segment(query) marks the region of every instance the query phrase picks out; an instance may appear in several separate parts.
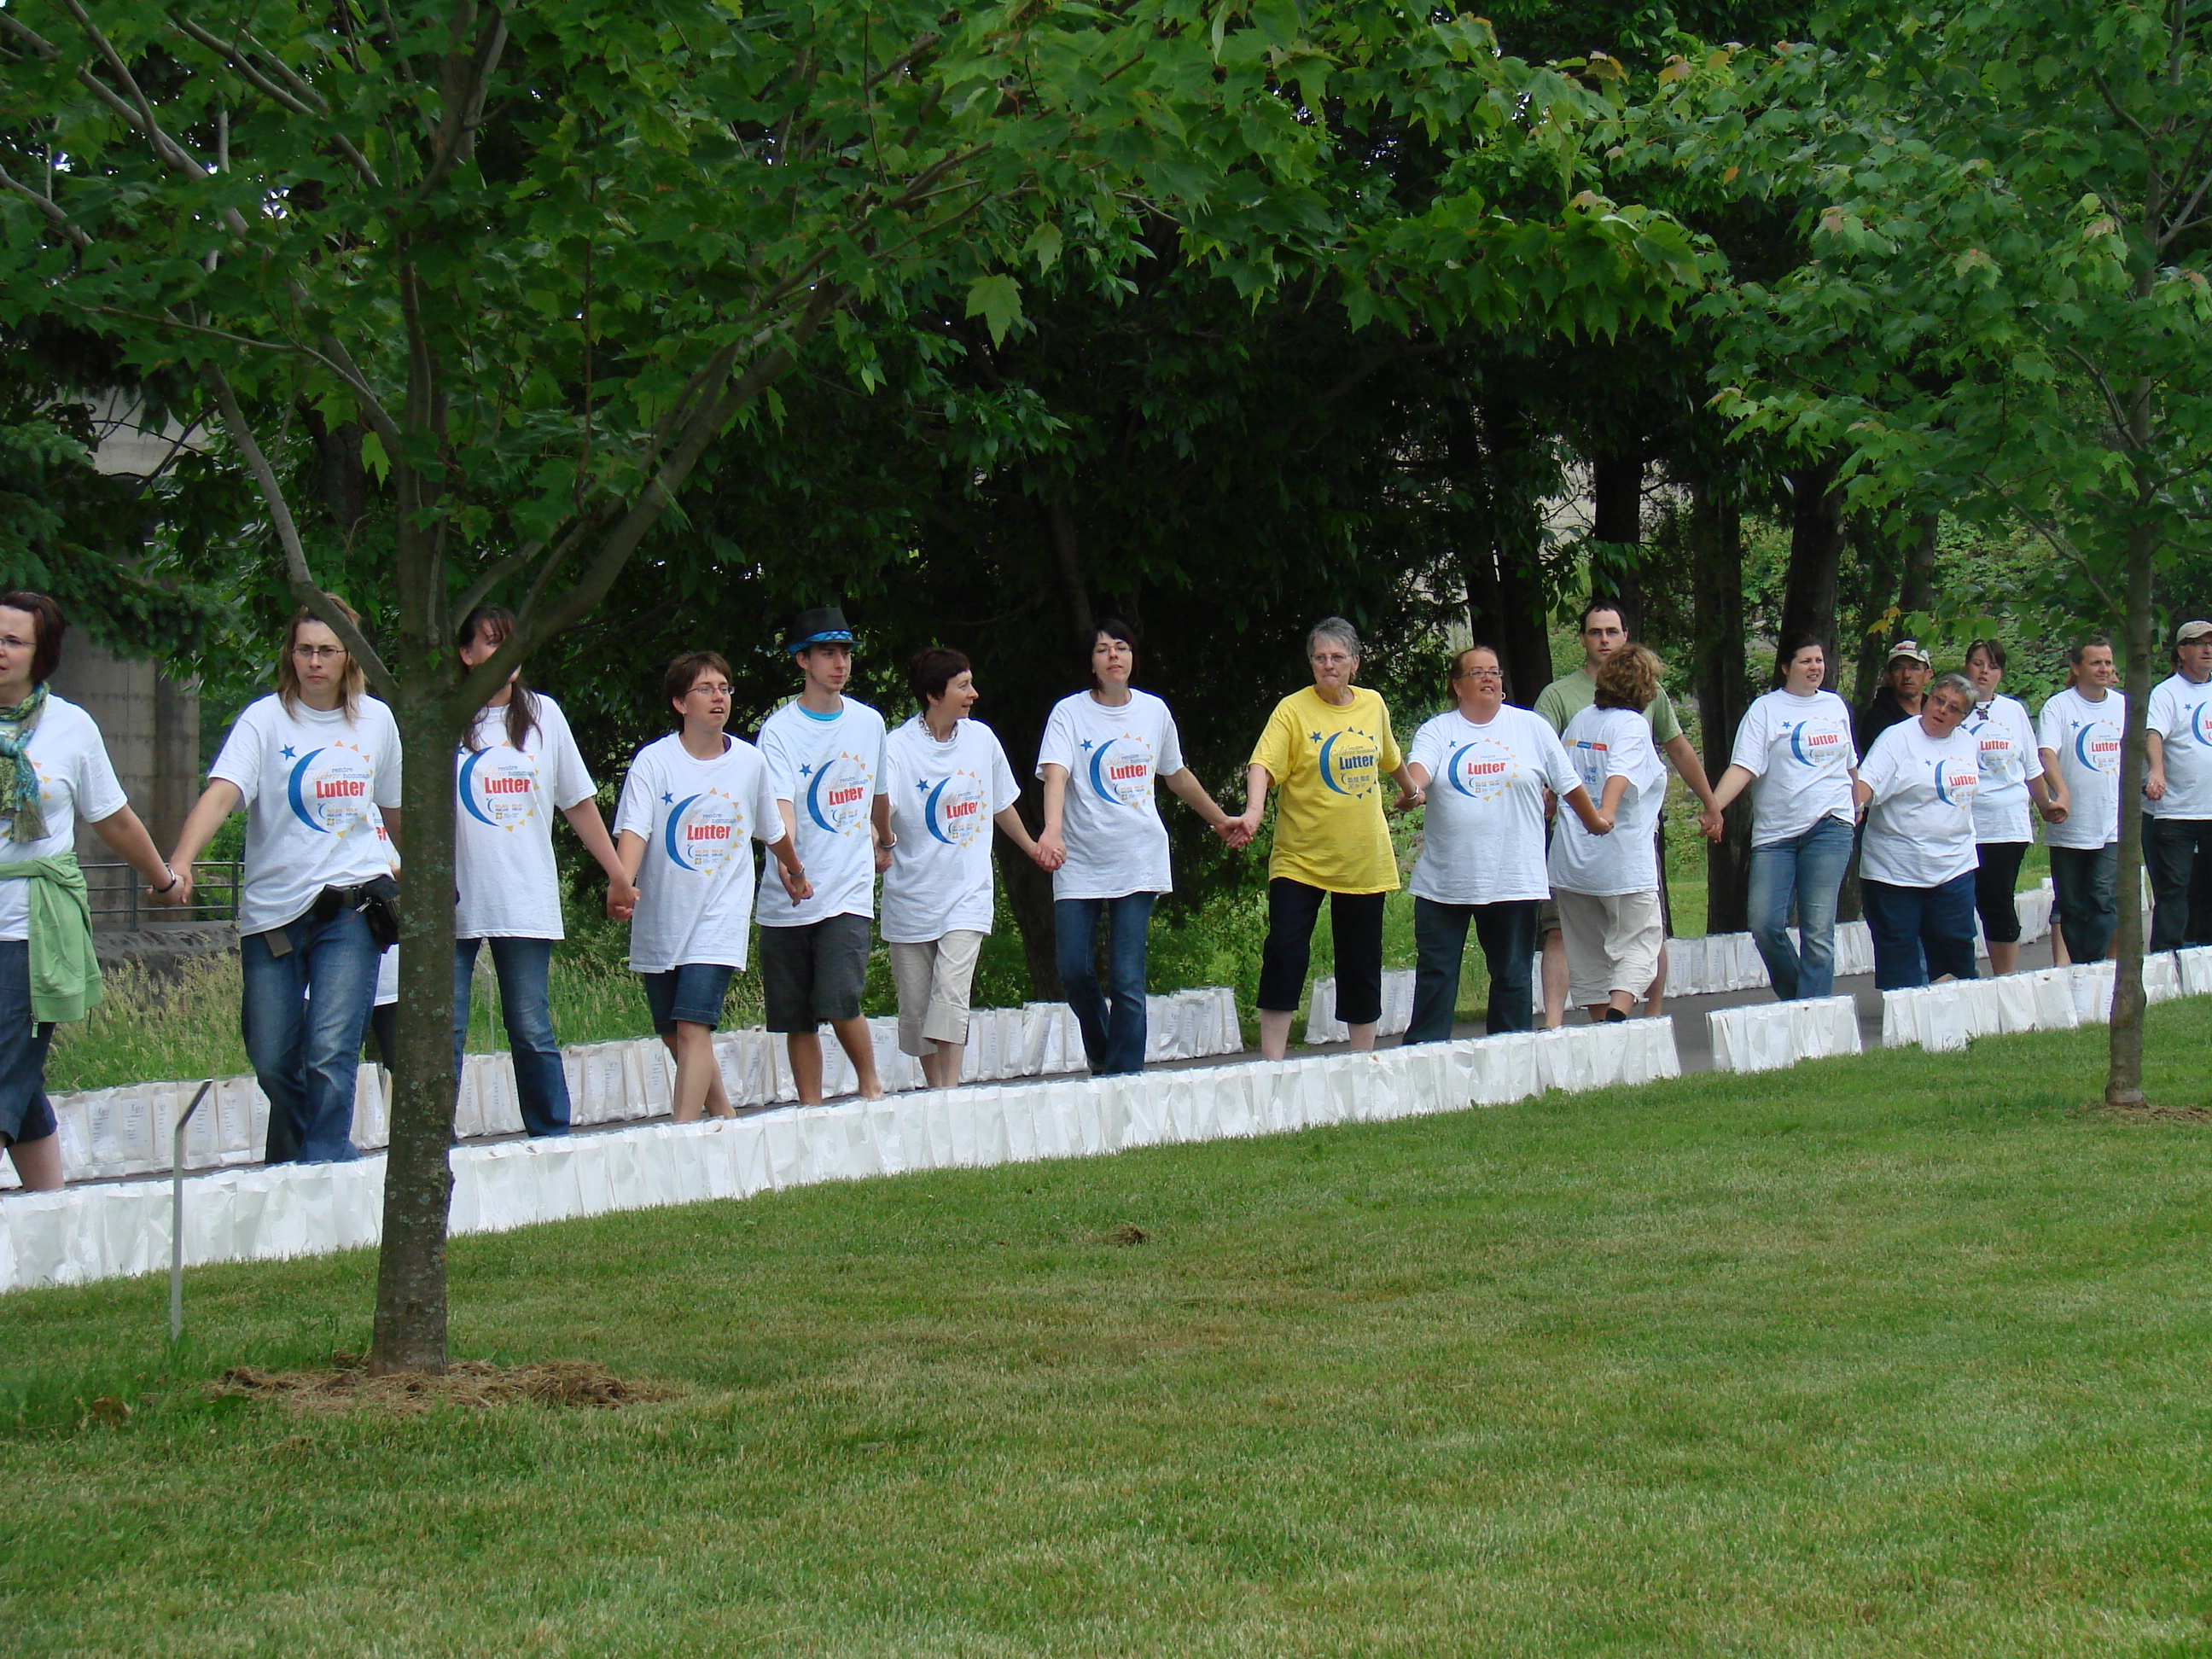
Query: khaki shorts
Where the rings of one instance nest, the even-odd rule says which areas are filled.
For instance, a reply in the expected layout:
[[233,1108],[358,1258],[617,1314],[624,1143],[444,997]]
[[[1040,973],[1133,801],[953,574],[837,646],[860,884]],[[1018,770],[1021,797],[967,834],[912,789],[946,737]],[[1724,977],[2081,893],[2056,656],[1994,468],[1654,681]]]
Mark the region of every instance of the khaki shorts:
[[933,1050],[934,1044],[964,1044],[967,1039],[972,980],[984,933],[969,930],[953,930],[937,940],[917,944],[890,943],[889,949],[898,1004],[898,1044],[902,1054],[919,1058]]
[[1659,951],[1665,940],[1661,897],[1656,890],[1602,896],[1559,890],[1554,893],[1568,963],[1570,1004],[1589,1007],[1607,1002],[1616,989],[1643,1000],[1656,976]]

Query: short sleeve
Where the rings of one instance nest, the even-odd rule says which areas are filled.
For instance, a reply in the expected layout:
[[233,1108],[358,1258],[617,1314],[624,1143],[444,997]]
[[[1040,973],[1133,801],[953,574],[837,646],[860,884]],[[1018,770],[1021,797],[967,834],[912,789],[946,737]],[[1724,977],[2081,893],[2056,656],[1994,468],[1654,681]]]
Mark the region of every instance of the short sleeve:
[[1396,773],[1404,765],[1404,757],[1395,738],[1388,706],[1378,695],[1376,700],[1381,733],[1381,769],[1385,775]]
[[1683,735],[1681,726],[1670,698],[1662,689],[1657,695],[1649,712],[1649,725],[1656,746],[1667,744]]
[[260,725],[258,705],[247,708],[234,724],[209,771],[210,781],[221,780],[233,783],[250,803],[257,793],[265,744]]
[[650,842],[655,821],[653,800],[655,787],[653,767],[646,750],[641,750],[634,758],[625,778],[617,806],[615,833],[631,832]]
[[1161,777],[1170,776],[1184,769],[1186,763],[1180,744],[1179,729],[1171,713],[1163,702],[1160,708],[1161,727],[1160,750],[1155,763],[1155,775]]
[[1551,727],[1555,735],[1563,735],[1567,723],[1560,697],[1555,693],[1556,682],[1552,685],[1547,685],[1536,700],[1534,712]]
[[1071,721],[1066,712],[1066,703],[1062,702],[1053,708],[1041,741],[1035,775],[1042,779],[1046,765],[1058,765],[1071,774],[1075,771],[1074,741]]
[[1280,787],[1286,781],[1291,769],[1295,726],[1288,698],[1279,703],[1271,715],[1247,763],[1265,767],[1276,786]]
[[2162,739],[2170,738],[2183,724],[2179,701],[2172,690],[2172,680],[2160,682],[2151,693],[2146,709],[2147,729],[2159,734]]
[[988,734],[992,752],[990,769],[991,811],[994,814],[1015,804],[1019,796],[1019,787],[1006,756],[1003,745],[994,732]]
[[779,805],[781,798],[770,769],[763,758],[759,764],[753,805],[755,839],[771,845],[782,840],[787,832]]
[[1540,763],[1553,794],[1563,796],[1582,786],[1582,781],[1558,734],[1551,731],[1547,722],[1535,721],[1531,735],[1539,746]]
[[1629,719],[1607,720],[1600,729],[1607,738],[1606,778],[1626,775],[1632,775],[1644,766],[1647,750],[1650,748],[1650,726],[1644,717],[1632,710],[1617,711],[1630,715]]
[[1900,746],[1897,742],[1887,741],[1886,732],[1875,740],[1861,767],[1859,781],[1868,786],[1875,802],[1887,799],[1888,787],[1898,776],[1898,760]]
[[1755,777],[1762,777],[1767,769],[1771,735],[1769,726],[1767,706],[1763,699],[1754,702],[1739,725],[1729,764],[1741,768]]
[[2063,754],[2065,745],[2063,715],[2055,699],[2046,701],[2035,721],[2037,743],[2039,750],[2047,750],[2057,755]]
[[76,815],[87,822],[100,823],[128,805],[128,798],[119,781],[98,729],[88,720],[87,740],[81,753],[73,785]]
[[874,775],[876,795],[881,797],[889,795],[889,726],[879,722]]
[[564,715],[555,706],[541,703],[541,721],[554,745],[554,799],[556,807],[564,811],[595,796],[596,787],[586,767]]
[[402,805],[402,750],[395,718],[387,706],[379,703],[378,724],[380,727],[375,763],[374,799],[380,810],[397,810]]
[[2044,775],[2045,769],[2041,763],[2033,721],[2027,714],[2024,705],[2015,704],[2019,711],[2019,724],[2027,728],[2027,741],[2025,746],[2025,778],[2033,779]]
[[1441,719],[1425,723],[1418,731],[1407,757],[1407,764],[1423,766],[1433,781],[1438,778],[1444,767],[1449,744],[1443,734]]
[[777,799],[795,803],[799,797],[796,777],[781,728],[772,718],[760,731],[756,745],[772,789]]

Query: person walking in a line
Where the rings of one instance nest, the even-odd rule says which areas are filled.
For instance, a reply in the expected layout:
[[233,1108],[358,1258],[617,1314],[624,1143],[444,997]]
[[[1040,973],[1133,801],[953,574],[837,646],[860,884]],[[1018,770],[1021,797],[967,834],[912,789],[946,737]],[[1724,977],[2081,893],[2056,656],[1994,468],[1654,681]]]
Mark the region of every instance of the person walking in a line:
[[1599,665],[1593,703],[1570,720],[1562,744],[1586,791],[1595,797],[1595,825],[1563,817],[1556,825],[1548,855],[1548,872],[1560,921],[1572,1001],[1588,1010],[1592,1022],[1627,1020],[1655,977],[1665,936],[1655,826],[1665,786],[1665,769],[1653,739],[1647,710],[1660,691],[1662,665],[1654,653],[1631,642],[1611,651]]
[[1947,673],[1936,679],[1924,694],[1919,714],[1884,729],[1861,764],[1854,788],[1856,802],[1869,811],[1862,854],[1862,892],[1874,951],[1876,986],[1884,990],[1923,986],[1948,975],[1961,980],[1976,978],[1974,893],[1976,863],[1973,806],[1981,776],[1974,739],[1960,728],[1973,704],[1973,684],[1962,674]]
[[2118,690],[2114,652],[2108,635],[2094,632],[2069,652],[2069,684],[2047,700],[2039,715],[2038,742],[2046,775],[2057,779],[2052,810],[2045,811],[2054,900],[2054,948],[2063,943],[2067,960],[2083,963],[2102,959],[2109,951],[2117,924],[2116,890],[2119,813],[2118,782],[2125,722],[2125,696]]
[[2017,970],[2021,928],[2016,896],[2019,871],[2033,839],[2030,802],[2047,817],[2055,801],[2038,749],[2035,724],[2021,702],[1997,692],[2007,665],[2004,647],[1995,640],[1977,640],[1969,646],[1965,672],[1976,689],[1976,702],[1964,726],[1977,744],[1981,776],[1974,809],[1977,853],[1976,903],[1993,975],[2008,975]]
[[2212,944],[2212,622],[2191,619],[2177,628],[2172,655],[2175,672],[2153,689],[2147,711],[2147,761],[2143,836],[2144,861],[2154,905],[2148,950],[2163,951]]

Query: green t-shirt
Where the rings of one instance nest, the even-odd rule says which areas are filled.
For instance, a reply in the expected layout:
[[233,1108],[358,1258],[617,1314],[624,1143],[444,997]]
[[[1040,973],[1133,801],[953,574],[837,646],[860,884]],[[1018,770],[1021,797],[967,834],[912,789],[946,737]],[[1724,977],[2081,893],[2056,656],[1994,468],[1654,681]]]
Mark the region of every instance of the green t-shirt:
[[[1594,703],[1596,681],[1588,670],[1578,670],[1550,684],[1540,696],[1534,709],[1561,735],[1576,715]],[[1644,712],[1656,745],[1662,746],[1682,734],[1682,726],[1663,688]]]

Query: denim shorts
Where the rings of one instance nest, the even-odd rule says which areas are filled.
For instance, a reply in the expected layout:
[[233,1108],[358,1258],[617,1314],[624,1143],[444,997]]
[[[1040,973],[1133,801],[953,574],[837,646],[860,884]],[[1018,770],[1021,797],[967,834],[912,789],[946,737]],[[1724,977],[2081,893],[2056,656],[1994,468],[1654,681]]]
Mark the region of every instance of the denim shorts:
[[52,1023],[39,1024],[32,1019],[27,941],[0,941],[0,1135],[12,1144],[40,1141],[54,1134],[57,1122],[44,1089],[44,1068],[53,1030]]
[[697,1024],[714,1030],[720,1021],[727,990],[736,970],[727,965],[692,963],[662,972],[641,975],[655,1032],[662,1036],[672,1036],[678,1023]]

